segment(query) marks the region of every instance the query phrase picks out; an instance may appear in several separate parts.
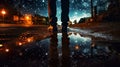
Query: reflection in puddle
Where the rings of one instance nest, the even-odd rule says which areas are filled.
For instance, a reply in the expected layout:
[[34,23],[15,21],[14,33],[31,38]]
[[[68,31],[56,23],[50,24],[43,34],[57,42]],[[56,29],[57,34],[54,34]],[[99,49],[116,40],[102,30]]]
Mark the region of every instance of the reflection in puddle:
[[[114,50],[109,47],[111,47],[109,43],[109,45],[104,43],[100,44],[98,43],[94,43],[90,37],[83,37],[78,33],[71,32],[67,34],[69,35],[65,37],[64,38],[64,34],[60,33],[56,34],[52,34],[55,35],[50,38],[52,39],[47,38],[49,39],[42,40],[41,45],[43,44],[44,45],[48,45],[48,46],[45,47],[49,47],[48,54],[49,52],[49,56],[48,56],[51,61],[48,62],[52,63],[50,65],[50,67],[55,67],[59,66],[68,67],[72,66],[73,67],[80,66],[84,67],[85,66],[89,67],[90,66],[98,67],[97,65],[103,66],[105,65],[109,66],[109,63],[107,62],[117,61],[113,59],[117,58],[115,56],[116,54],[111,50]],[[119,65],[118,63],[120,62],[113,62],[115,63],[111,63],[111,65]],[[49,45],[48,44],[50,40],[50,45]],[[52,57],[52,61],[51,59]],[[56,64],[53,64],[54,63]]]
[[[101,43],[96,43],[92,41],[92,38],[88,37],[84,37],[79,34],[79,33],[70,32],[68,33],[53,33],[53,35],[42,40],[39,40],[39,37],[33,34],[27,33],[21,35],[13,41],[6,43],[0,44],[0,62],[2,62],[0,65],[5,65],[9,66],[12,64],[17,67],[21,66],[22,67],[31,67],[29,66],[36,67],[59,67],[57,66],[66,67],[80,67],[78,66],[85,67],[98,67],[100,66],[107,67],[103,65],[105,65],[109,66],[109,62],[115,61],[111,64],[118,65],[116,64],[120,62],[119,61],[115,62],[117,57],[120,56],[116,54],[118,54],[115,50],[111,48],[110,43],[109,45],[104,43],[100,44]],[[2,59],[4,61],[1,61]],[[22,63],[19,63],[20,62]]]
[[112,36],[103,34],[103,33],[98,32],[94,33],[96,32],[92,33],[94,32],[90,30],[85,30],[79,29],[71,28],[69,29],[76,32],[80,32],[81,34],[90,35],[95,36],[93,37],[98,37],[103,38],[108,40],[112,40],[114,38]]

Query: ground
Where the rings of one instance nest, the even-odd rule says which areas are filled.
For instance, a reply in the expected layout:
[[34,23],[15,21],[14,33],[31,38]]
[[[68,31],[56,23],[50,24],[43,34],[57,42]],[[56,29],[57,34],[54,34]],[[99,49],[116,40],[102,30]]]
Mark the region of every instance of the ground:
[[[85,30],[88,32],[88,31],[90,32],[85,34],[88,35],[92,35],[96,33],[99,33],[98,35],[99,37],[99,34],[101,34],[100,38],[101,37],[102,38],[106,38],[106,40],[111,40],[120,42],[120,35],[119,37],[120,31],[120,23],[118,22],[93,22],[89,23],[84,23],[72,25],[71,27],[74,28]],[[102,37],[102,35],[104,35],[109,36],[107,37]],[[89,34],[90,33],[92,34]]]
[[68,27],[68,33],[66,34],[60,32],[61,28],[59,28],[59,32],[54,34],[49,31],[48,30],[49,25],[32,25],[12,24],[0,24],[0,67],[114,67],[119,67],[120,65],[120,49],[119,51],[120,45],[119,32],[120,30],[119,23],[81,23],[83,24],[78,24]]

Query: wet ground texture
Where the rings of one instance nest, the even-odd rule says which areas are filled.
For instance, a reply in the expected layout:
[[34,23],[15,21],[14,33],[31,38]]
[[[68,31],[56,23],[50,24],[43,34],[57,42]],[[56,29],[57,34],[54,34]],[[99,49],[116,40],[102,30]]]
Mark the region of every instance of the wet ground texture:
[[93,37],[89,36],[83,36],[79,33],[74,31],[70,31],[67,33],[60,33],[62,32],[56,33],[50,33],[46,34],[46,32],[43,32],[45,27],[36,27],[32,26],[34,27],[16,27],[4,28],[6,27],[0,28],[0,38],[0,67],[120,67],[120,43],[118,42],[113,42],[99,41],[95,41]]

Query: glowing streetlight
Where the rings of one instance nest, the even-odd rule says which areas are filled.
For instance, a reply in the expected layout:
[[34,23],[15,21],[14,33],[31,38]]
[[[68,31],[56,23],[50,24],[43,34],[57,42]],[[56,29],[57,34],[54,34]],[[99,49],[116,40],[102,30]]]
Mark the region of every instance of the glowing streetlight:
[[10,51],[7,47],[5,50],[5,52],[9,52]]
[[5,10],[2,10],[1,14],[2,13],[4,16],[6,14]]
[[3,44],[0,44],[0,48],[3,47]]
[[3,16],[3,24],[4,22],[4,16],[6,13],[7,12],[3,9],[1,12],[1,13]]
[[28,38],[27,37],[27,42],[31,42],[35,39],[32,37]]
[[27,19],[25,20],[30,20],[30,17],[28,16],[24,17]]
[[32,25],[32,16],[29,14],[25,14],[25,23],[26,21],[25,25],[26,24]]
[[20,46],[22,46],[22,43],[20,42],[17,44]]

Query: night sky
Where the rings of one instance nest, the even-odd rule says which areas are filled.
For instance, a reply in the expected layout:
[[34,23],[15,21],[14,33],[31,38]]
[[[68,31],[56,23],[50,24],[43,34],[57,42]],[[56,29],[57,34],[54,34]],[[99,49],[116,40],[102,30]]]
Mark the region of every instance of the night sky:
[[[27,13],[38,14],[44,16],[48,16],[47,3],[49,2],[46,0],[22,0],[20,1],[22,2],[18,2],[21,0],[14,0],[13,1],[13,2],[15,6],[13,7],[18,8],[19,3],[22,5],[21,6],[21,13],[24,13],[22,14]],[[79,19],[83,17],[87,17],[91,16],[90,3],[91,0],[70,0],[70,12],[69,16],[71,21],[78,20],[76,21],[81,20]],[[98,5],[97,6],[99,7],[97,8],[101,10],[106,10],[106,6],[107,7],[109,3],[108,4],[108,0],[93,0],[94,2],[94,6]],[[60,23],[61,11],[61,0],[57,0],[57,12],[58,22],[60,25],[61,21]]]

